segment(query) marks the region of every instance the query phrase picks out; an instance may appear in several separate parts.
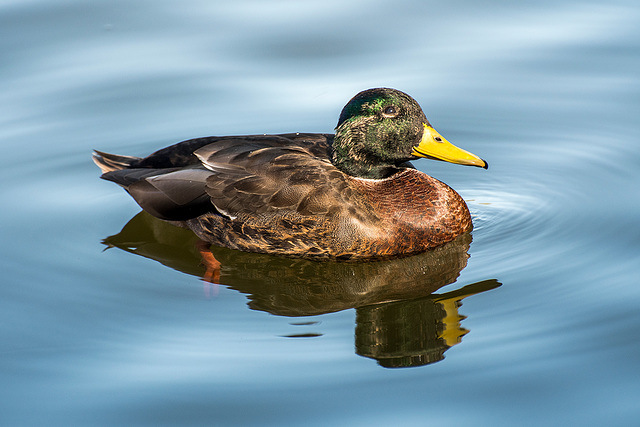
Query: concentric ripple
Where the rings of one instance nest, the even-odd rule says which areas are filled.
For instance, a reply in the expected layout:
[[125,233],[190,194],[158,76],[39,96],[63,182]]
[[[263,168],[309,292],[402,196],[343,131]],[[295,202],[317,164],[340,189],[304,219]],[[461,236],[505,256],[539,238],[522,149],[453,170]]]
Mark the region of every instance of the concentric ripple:
[[506,270],[521,268],[541,261],[541,257],[545,258],[553,255],[543,248],[549,248],[549,240],[568,232],[565,222],[554,213],[553,204],[550,198],[541,198],[535,195],[544,193],[532,191],[517,193],[486,189],[479,189],[462,192],[470,209],[474,222],[472,256],[476,260],[491,260],[495,268],[497,263]]

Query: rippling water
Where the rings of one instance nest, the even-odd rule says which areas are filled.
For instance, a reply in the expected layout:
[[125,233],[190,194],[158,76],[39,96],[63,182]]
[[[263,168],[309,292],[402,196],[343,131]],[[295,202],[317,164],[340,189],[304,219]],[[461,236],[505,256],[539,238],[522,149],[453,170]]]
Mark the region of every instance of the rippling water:
[[[638,192],[640,153],[640,8],[633,1],[487,2],[230,2],[98,1],[88,2],[0,1],[0,120],[2,199],[0,316],[0,425],[216,424],[305,425],[349,424],[450,425],[635,425],[638,419],[640,348],[634,335],[640,324]],[[92,148],[138,156],[187,138],[209,135],[291,132],[331,132],[343,104],[359,90],[379,86],[397,87],[418,99],[433,125],[450,141],[489,160],[489,171],[421,160],[415,166],[451,185],[465,197],[474,217],[474,232],[434,252],[400,260],[361,264],[319,263],[213,249],[222,266],[216,286],[201,278],[209,275],[190,233],[139,214],[136,204],[119,188],[98,179],[99,172],[89,159]]]

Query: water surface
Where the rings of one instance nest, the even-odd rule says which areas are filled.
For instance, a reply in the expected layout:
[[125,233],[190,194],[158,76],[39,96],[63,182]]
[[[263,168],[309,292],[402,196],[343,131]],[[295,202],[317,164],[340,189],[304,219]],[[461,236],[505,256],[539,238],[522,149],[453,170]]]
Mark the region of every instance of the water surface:
[[[633,1],[489,2],[426,3],[422,2],[204,2],[96,1],[89,3],[35,0],[0,3],[0,121],[2,198],[0,260],[3,276],[0,292],[0,423],[4,425],[111,425],[115,424],[404,425],[635,425],[638,418],[640,346],[634,335],[640,324],[638,190],[640,87],[640,9]],[[343,104],[359,90],[380,86],[396,87],[417,98],[433,125],[450,141],[489,160],[489,171],[421,160],[414,165],[459,190],[473,212],[474,233],[431,254],[368,265],[317,263],[213,249],[223,264],[217,286],[209,283],[192,235],[147,217],[120,188],[98,179],[99,172],[90,160],[91,149],[141,156],[175,142],[197,136],[305,131],[331,133]]]

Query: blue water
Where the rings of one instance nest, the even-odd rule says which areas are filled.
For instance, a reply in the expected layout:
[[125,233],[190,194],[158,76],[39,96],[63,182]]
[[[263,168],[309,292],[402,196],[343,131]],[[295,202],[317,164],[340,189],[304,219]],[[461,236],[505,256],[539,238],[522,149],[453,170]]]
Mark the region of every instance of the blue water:
[[[0,212],[0,425],[521,425],[637,425],[639,416],[640,240],[640,172],[640,8],[635,1],[472,2],[204,1],[0,1],[0,197],[4,204]],[[417,98],[434,127],[450,141],[488,160],[488,171],[423,160],[414,165],[460,191],[474,215],[473,238],[434,255],[363,266],[304,262],[213,250],[223,265],[218,286],[200,279],[205,272],[190,234],[148,219],[122,190],[102,180],[90,159],[91,149],[141,156],[183,139],[211,135],[292,132],[331,132],[343,105],[359,90],[381,86],[395,87]]]

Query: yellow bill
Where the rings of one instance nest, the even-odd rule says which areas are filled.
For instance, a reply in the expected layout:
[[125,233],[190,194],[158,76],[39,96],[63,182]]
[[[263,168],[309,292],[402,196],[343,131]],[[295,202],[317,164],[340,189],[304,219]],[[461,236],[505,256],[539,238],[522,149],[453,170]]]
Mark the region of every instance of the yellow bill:
[[442,137],[434,128],[429,125],[425,124],[423,136],[418,146],[413,148],[412,155],[419,157],[423,157],[436,159],[456,164],[476,166],[487,169],[488,165],[486,161],[473,154],[455,146]]

